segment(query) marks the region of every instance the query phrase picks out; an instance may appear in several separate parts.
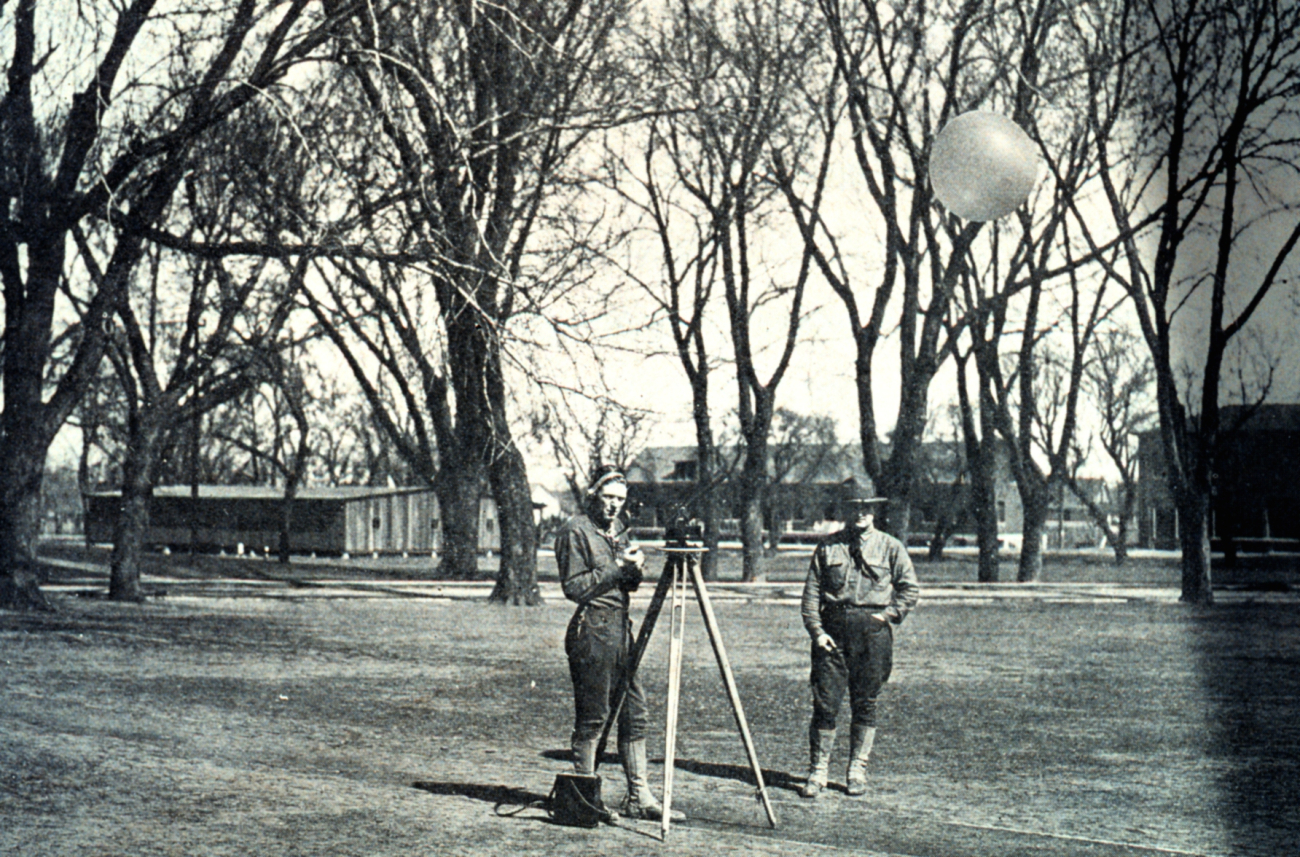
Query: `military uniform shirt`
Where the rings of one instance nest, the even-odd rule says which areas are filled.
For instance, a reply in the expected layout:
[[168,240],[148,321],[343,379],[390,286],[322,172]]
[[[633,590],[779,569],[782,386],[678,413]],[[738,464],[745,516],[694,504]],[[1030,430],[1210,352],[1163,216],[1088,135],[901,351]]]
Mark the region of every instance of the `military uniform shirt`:
[[613,535],[602,532],[586,514],[579,514],[570,519],[556,537],[555,552],[561,585],[566,598],[579,604],[605,608],[626,609],[629,603],[628,594],[619,588],[621,568],[619,555],[631,544],[627,530],[623,528]]
[[821,611],[836,607],[859,607],[874,608],[894,624],[899,623],[919,599],[919,584],[909,555],[900,540],[878,530],[858,531],[846,527],[822,540],[814,551],[805,583],[801,609],[804,624],[814,640],[823,632]]

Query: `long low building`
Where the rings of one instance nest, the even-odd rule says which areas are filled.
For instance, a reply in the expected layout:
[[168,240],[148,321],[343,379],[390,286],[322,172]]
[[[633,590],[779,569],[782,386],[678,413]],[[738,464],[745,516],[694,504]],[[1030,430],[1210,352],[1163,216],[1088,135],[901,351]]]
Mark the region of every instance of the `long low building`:
[[[436,494],[430,489],[357,486],[303,487],[291,503],[291,550],[296,553],[345,554],[414,554],[438,552],[442,543]],[[153,489],[146,543],[155,546],[231,551],[277,549],[284,501],[283,488],[264,486],[231,486],[201,485],[195,498],[190,486],[161,486]],[[111,543],[121,504],[121,491],[87,492],[85,528],[88,541]],[[479,550],[497,551],[501,542],[494,499],[483,497],[479,509]]]

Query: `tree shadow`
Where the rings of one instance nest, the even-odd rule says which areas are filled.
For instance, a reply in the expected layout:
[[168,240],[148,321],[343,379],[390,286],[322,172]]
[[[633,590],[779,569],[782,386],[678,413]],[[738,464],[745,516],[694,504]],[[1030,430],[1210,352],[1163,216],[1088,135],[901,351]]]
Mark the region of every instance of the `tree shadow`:
[[[719,779],[729,779],[757,787],[752,768],[740,765],[712,763],[688,759],[675,759],[674,768],[699,775]],[[765,785],[798,793],[804,781],[804,777],[792,777],[788,772],[762,769]],[[544,750],[540,755],[548,760],[572,762],[572,753],[568,748]],[[618,766],[620,762],[618,755],[607,751],[601,756],[600,765]],[[828,785],[827,789],[845,791],[844,787],[832,783]],[[661,757],[649,760],[660,765],[664,764],[664,759]]]
[[[734,780],[757,788],[757,782],[751,767],[731,764],[711,763],[688,759],[675,759],[674,768],[702,776]],[[797,792],[805,780],[801,777],[794,778],[788,772],[761,769],[765,786]],[[663,759],[656,760],[662,764]]]
[[[560,749],[550,749],[541,752],[541,756],[549,760],[573,763],[573,755],[571,749],[565,748]],[[616,752],[611,752],[607,750],[601,757],[599,761],[601,765],[618,765],[622,762]]]
[[1300,789],[1300,732],[1295,726],[1294,702],[1300,695],[1300,622],[1295,604],[1249,604],[1216,607],[1197,616],[1196,643],[1202,677],[1213,712],[1204,752],[1217,763],[1222,818],[1233,845],[1246,853],[1267,853],[1270,847],[1285,850],[1284,841],[1300,842],[1300,813],[1296,813],[1295,795]]

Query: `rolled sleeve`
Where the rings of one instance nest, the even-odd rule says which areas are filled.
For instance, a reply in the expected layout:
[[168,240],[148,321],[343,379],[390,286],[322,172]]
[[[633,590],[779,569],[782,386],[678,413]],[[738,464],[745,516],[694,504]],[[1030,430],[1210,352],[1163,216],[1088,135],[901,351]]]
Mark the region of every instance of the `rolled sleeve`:
[[803,622],[809,634],[814,641],[824,632],[821,619],[821,589],[819,563],[820,549],[816,549],[813,554],[806,578],[801,601],[801,611]]

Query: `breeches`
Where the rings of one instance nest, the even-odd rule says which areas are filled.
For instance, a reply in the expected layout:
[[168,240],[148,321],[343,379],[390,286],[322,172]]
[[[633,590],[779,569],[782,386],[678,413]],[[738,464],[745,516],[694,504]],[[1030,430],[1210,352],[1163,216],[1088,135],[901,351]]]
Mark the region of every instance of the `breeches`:
[[[618,682],[627,663],[632,645],[631,624],[626,611],[581,607],[570,621],[566,635],[565,646],[575,698],[575,719],[572,741],[598,739],[613,705]],[[634,676],[630,684],[618,718],[619,741],[624,742],[646,738],[647,708],[645,696],[639,678]]]
[[892,625],[888,622],[871,618],[872,609],[851,608],[823,613],[823,628],[836,641],[837,651],[827,652],[813,643],[811,678],[814,711],[813,728],[825,730],[834,729],[845,691],[849,691],[852,725],[875,727],[877,696],[890,675],[892,668]]

